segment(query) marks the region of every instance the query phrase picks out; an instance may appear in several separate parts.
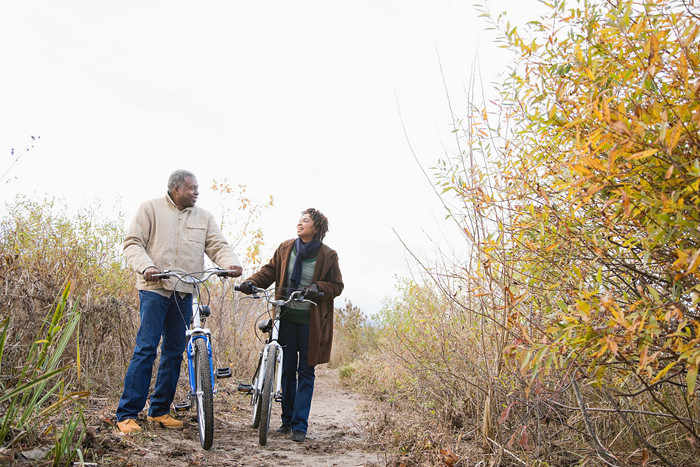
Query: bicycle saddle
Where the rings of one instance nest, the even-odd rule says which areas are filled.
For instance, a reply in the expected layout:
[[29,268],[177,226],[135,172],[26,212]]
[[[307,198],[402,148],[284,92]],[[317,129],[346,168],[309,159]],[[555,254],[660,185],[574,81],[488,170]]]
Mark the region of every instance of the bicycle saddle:
[[273,320],[271,319],[267,319],[258,322],[257,327],[263,332],[269,332],[272,328],[272,324]]

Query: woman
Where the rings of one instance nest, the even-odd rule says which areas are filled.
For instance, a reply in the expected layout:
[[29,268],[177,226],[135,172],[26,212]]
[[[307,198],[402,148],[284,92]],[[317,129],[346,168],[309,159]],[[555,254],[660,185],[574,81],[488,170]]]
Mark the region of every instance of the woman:
[[[294,290],[306,289],[306,298],[315,301],[317,305],[293,302],[282,310],[279,333],[279,342],[284,350],[282,377],[282,426],[276,431],[283,434],[292,433],[292,441],[304,442],[308,426],[308,418],[313,394],[315,375],[315,365],[330,361],[333,331],[333,299],[341,293],[344,286],[339,266],[337,253],[322,242],[328,230],[328,220],[320,211],[311,208],[304,211],[297,226],[297,238],[285,241],[278,247],[269,263],[264,266],[240,285],[240,290],[248,294],[252,293],[251,285],[265,289],[276,283],[276,299],[288,298]],[[319,297],[319,291],[324,295]]]

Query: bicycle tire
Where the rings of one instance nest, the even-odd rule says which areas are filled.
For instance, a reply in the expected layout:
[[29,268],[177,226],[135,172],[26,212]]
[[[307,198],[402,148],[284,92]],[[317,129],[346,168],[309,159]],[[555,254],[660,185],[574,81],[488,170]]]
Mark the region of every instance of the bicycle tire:
[[209,450],[212,446],[213,442],[214,422],[213,399],[213,392],[211,374],[211,368],[205,339],[195,339],[194,344],[194,354],[195,390],[194,396],[197,413],[197,419],[200,442],[204,450]]
[[261,413],[259,429],[259,444],[262,446],[266,445],[268,436],[271,415],[271,411],[274,395],[274,389],[276,381],[276,368],[277,348],[272,345],[265,361],[265,375],[263,385],[260,396]]
[[251,401],[253,408],[252,427],[256,429],[259,428],[260,420],[262,411],[261,402],[261,397],[260,393],[256,389],[258,386],[258,381],[260,377],[263,362],[262,361],[262,353],[259,359],[258,367],[252,383],[253,388],[254,388]]

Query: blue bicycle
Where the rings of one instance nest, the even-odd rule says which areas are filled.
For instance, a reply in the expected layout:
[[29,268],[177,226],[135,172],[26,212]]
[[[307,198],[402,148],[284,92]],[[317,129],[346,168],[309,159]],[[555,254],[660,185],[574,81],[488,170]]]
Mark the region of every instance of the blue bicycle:
[[[200,442],[204,450],[208,450],[212,447],[214,430],[214,418],[213,397],[215,393],[215,378],[230,378],[232,374],[230,367],[217,368],[214,372],[210,329],[204,327],[207,319],[211,313],[209,305],[209,292],[205,282],[213,276],[226,277],[230,271],[217,268],[211,268],[201,272],[191,273],[180,273],[172,271],[165,271],[159,274],[154,274],[153,277],[160,278],[174,277],[181,281],[194,286],[191,321],[186,332],[189,339],[186,350],[187,354],[189,389],[189,401],[174,405],[176,411],[186,411],[194,404],[197,411],[197,418]],[[202,288],[206,293],[206,303],[203,303],[204,294]]]

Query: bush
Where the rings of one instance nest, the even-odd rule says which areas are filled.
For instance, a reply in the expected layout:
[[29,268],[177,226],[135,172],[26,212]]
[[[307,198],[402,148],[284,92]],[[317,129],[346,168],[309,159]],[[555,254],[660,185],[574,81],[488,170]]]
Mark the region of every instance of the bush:
[[403,410],[379,418],[385,426],[401,413],[415,429],[410,435],[397,433],[397,448],[419,460],[440,461],[440,449],[472,457],[475,451],[458,443],[468,437],[480,440],[484,454],[494,462],[571,464],[581,463],[693,465],[700,451],[697,373],[700,362],[700,274],[699,212],[700,40],[697,12],[686,2],[629,1],[601,2],[583,0],[570,7],[564,2],[548,3],[548,14],[521,29],[485,11],[503,46],[512,50],[517,61],[498,86],[498,103],[476,104],[473,90],[462,128],[454,121],[459,150],[438,163],[435,174],[447,212],[463,236],[467,260],[443,257],[443,264],[424,269],[424,277],[406,285],[402,299],[385,311],[379,356],[357,375],[379,388],[378,396]]
[[350,365],[355,361],[367,353],[373,351],[376,347],[376,329],[371,324],[359,307],[353,306],[351,301],[346,301],[345,307],[338,307],[334,309],[334,324],[333,347],[330,366],[335,368]]
[[123,236],[121,216],[117,222],[98,219],[96,213],[102,212],[99,205],[80,210],[77,214],[71,214],[57,207],[63,204],[54,199],[35,201],[20,195],[8,209],[0,227],[0,276],[2,280],[1,299],[10,318],[11,339],[6,356],[10,361],[20,361],[32,344],[38,324],[36,316],[43,316],[51,309],[58,291],[71,284],[70,306],[80,308],[82,316],[78,337],[83,346],[79,360],[75,349],[64,355],[65,363],[71,367],[65,377],[81,389],[113,390],[119,386],[130,355],[137,323],[137,297],[134,291],[132,274],[125,267],[120,247]]

